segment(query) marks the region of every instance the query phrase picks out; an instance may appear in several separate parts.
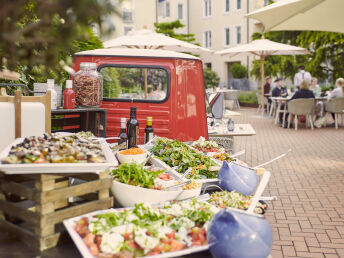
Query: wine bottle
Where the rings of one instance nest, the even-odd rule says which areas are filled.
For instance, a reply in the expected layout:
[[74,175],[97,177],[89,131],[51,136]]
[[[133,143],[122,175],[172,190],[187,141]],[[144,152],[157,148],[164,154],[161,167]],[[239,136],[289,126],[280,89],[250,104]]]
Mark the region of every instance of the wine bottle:
[[118,136],[119,137],[118,144],[119,145],[125,142],[127,146],[127,139],[128,139],[126,131],[126,118],[121,118],[120,121],[120,132]]
[[130,112],[130,118],[127,124],[128,143],[128,148],[134,147],[138,145],[139,143],[139,124],[136,118],[136,107],[131,107]]
[[146,143],[150,141],[153,137],[152,119],[152,117],[147,117],[146,122],[146,126],[144,136],[144,143]]

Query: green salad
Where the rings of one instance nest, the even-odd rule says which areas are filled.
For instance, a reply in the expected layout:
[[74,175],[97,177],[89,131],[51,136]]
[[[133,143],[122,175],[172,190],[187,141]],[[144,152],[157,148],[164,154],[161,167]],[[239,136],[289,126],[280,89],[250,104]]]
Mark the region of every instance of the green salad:
[[186,177],[190,178],[197,179],[204,177],[209,178],[216,178],[219,170],[212,170],[212,167],[218,166],[211,158],[199,153],[194,150],[190,148],[185,144],[177,140],[172,140],[165,138],[160,138],[155,141],[153,148],[150,151],[158,158],[163,161],[168,165],[172,167],[177,167],[177,171],[180,173],[184,173],[189,167],[192,167],[192,173]]
[[149,171],[143,167],[143,165],[135,163],[124,163],[119,166],[115,169],[110,172],[114,179],[119,182],[145,188],[149,188],[154,189],[155,187],[155,179],[159,177],[160,174],[166,172],[163,170],[153,170]]

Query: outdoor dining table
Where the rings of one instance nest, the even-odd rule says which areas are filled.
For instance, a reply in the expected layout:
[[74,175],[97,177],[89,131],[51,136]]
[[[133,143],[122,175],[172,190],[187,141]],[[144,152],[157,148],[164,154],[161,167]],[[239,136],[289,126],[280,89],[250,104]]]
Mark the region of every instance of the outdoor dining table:
[[[285,123],[285,119],[287,111],[287,103],[290,99],[291,101],[292,96],[287,96],[289,97],[271,97],[272,100],[278,102],[277,107],[275,119],[275,124],[277,124],[278,120],[279,113],[281,112],[281,108],[282,104],[286,104],[284,105],[283,114],[283,126]],[[326,101],[327,99],[327,97],[316,97],[315,99],[316,103],[318,101]]]

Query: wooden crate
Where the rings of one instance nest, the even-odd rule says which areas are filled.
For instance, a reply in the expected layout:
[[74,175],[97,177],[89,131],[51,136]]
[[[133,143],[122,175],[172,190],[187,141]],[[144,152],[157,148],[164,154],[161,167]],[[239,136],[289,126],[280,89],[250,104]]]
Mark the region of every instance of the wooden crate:
[[[65,230],[60,224],[63,220],[97,210],[106,209],[113,206],[113,197],[110,197],[109,192],[112,182],[107,170],[96,174],[53,174],[5,175],[0,172],[0,226],[6,230],[13,233],[31,246],[41,251],[56,246],[61,234],[60,229]],[[70,177],[85,180],[81,183],[76,185],[69,185],[69,179]],[[71,201],[72,196],[79,201]]]

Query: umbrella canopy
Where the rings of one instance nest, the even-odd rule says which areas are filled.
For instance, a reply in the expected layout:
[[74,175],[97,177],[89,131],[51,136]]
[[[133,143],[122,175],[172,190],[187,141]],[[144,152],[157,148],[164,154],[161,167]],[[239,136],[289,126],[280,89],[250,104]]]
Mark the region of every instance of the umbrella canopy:
[[264,25],[266,31],[303,30],[326,31],[344,33],[344,21],[343,16],[344,4],[344,0],[281,0],[265,7],[252,12],[248,14],[248,17],[261,21]]
[[276,42],[266,39],[258,39],[260,40],[255,40],[247,44],[241,45],[236,47],[230,48],[215,52],[215,54],[226,55],[233,57],[242,54],[246,54],[244,55],[250,54],[259,56],[280,55],[297,55],[301,54],[301,55],[309,53],[307,49],[286,44]]
[[247,44],[241,45],[236,47],[230,48],[215,52],[215,54],[226,55],[232,57],[239,55],[253,55],[260,56],[261,64],[260,70],[261,72],[261,97],[262,109],[264,113],[264,61],[266,56],[273,55],[300,55],[309,54],[308,50],[304,48],[293,46],[272,41],[265,39],[258,39],[260,40],[255,40]]
[[196,54],[207,53],[211,53],[211,50],[180,40],[166,36],[163,34],[159,33],[146,29],[135,31],[129,31],[128,35],[119,37],[114,39],[103,42],[104,48],[116,48],[120,47],[133,48],[158,49],[162,49],[175,51],[180,52],[191,52]]

